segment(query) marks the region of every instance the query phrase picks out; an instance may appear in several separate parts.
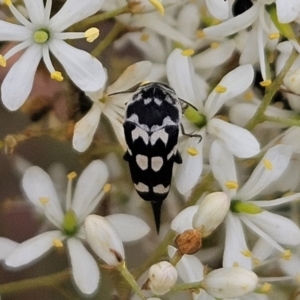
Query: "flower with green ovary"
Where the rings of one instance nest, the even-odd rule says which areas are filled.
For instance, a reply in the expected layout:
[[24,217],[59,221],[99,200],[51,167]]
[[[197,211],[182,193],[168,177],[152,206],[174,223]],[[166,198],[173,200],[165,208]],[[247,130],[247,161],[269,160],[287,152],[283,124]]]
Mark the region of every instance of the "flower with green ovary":
[[[34,261],[46,253],[53,247],[62,247],[66,244],[72,268],[73,279],[80,290],[86,294],[92,294],[97,288],[99,283],[100,275],[98,267],[96,262],[90,253],[84,247],[83,242],[86,238],[84,227],[84,220],[95,208],[99,203],[104,194],[109,190],[109,185],[105,184],[108,178],[108,172],[105,164],[99,160],[95,160],[87,166],[79,178],[72,198],[72,184],[73,180],[77,175],[73,172],[68,175],[68,183],[66,201],[60,201],[53,184],[49,175],[40,168],[35,166],[31,167],[25,172],[22,183],[25,192],[27,196],[37,209],[42,212],[45,216],[57,229],[42,233],[16,246],[6,258],[5,263],[6,265],[14,268],[26,265]],[[148,233],[149,227],[142,221],[132,216],[117,214],[115,215],[107,216],[107,221],[119,235],[123,241],[128,241],[137,239]],[[132,226],[138,228],[136,231]]]
[[[224,141],[232,153],[238,157],[243,158],[250,157],[259,153],[259,143],[251,133],[245,129],[224,121],[216,117],[216,115],[223,105],[229,100],[243,93],[252,83],[254,76],[254,72],[251,65],[242,65],[225,75],[222,79],[208,96],[206,92],[207,86],[204,80],[194,72],[192,57],[187,56],[185,51],[176,48],[170,55],[167,61],[167,73],[169,82],[176,92],[178,97],[194,106],[198,111],[191,107],[187,108],[185,115],[182,121],[185,133],[196,135],[193,137],[184,139],[180,145],[183,161],[182,165],[176,166],[175,175],[175,182],[178,189],[183,195],[193,188],[202,173],[203,155],[203,146],[206,140],[206,135],[210,134],[216,138]],[[203,137],[199,143],[199,135]]]
[[282,246],[294,246],[300,244],[300,230],[297,225],[290,220],[277,214],[266,211],[264,207],[272,207],[295,200],[300,198],[300,193],[272,200],[252,200],[273,182],[277,180],[281,176],[288,166],[292,153],[292,147],[284,145],[278,145],[268,150],[256,167],[249,178],[243,186],[239,188],[233,155],[228,150],[222,141],[216,139],[211,146],[210,158],[211,168],[215,178],[219,183],[223,190],[228,195],[231,200],[231,211],[228,212],[225,223],[226,227],[225,249],[223,259],[223,267],[231,267],[237,264],[248,269],[252,269],[251,253],[247,246],[242,225],[243,223],[274,248],[283,253],[286,251]]
[[92,92],[98,90],[104,85],[105,79],[105,73],[101,63],[95,58],[85,51],[77,49],[63,41],[66,39],[71,39],[86,38],[88,42],[92,42],[99,34],[99,30],[95,28],[91,28],[85,32],[62,32],[67,28],[79,21],[97,12],[101,7],[105,0],[89,0],[85,1],[67,0],[61,9],[54,16],[50,18],[50,13],[52,4],[52,0],[47,0],[45,7],[42,0],[28,0],[24,1],[30,20],[28,20],[21,14],[9,0],[4,2],[6,3],[14,16],[21,25],[14,24],[0,20],[0,41],[20,42],[5,54],[0,56],[0,66],[5,67],[7,60],[19,51],[24,50],[25,51],[8,72],[2,84],[1,93],[2,100],[5,106],[11,110],[16,110],[22,105],[29,95],[33,85],[34,77],[38,64],[42,58],[53,79],[60,81],[64,80],[61,72],[55,70],[50,58],[50,51],[55,56],[62,65],[71,79],[80,89]]
[[94,102],[92,107],[86,115],[81,120],[76,123],[74,131],[73,142],[73,147],[78,151],[83,152],[88,148],[92,141],[94,135],[99,123],[102,112],[109,119],[117,137],[121,145],[126,149],[126,146],[123,127],[123,122],[125,111],[125,106],[132,93],[121,93],[126,91],[141,82],[146,80],[151,71],[152,65],[149,61],[142,61],[129,66],[114,83],[93,93],[86,93],[89,98]]

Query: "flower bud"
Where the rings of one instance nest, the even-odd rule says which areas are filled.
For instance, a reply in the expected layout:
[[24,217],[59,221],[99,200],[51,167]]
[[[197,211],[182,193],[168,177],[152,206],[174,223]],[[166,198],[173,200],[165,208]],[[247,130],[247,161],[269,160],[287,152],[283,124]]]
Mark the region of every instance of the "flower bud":
[[193,229],[190,229],[185,231],[177,236],[175,242],[179,251],[183,254],[193,254],[197,252],[201,247],[202,243],[201,233],[197,230]]
[[283,81],[285,86],[291,91],[296,94],[300,95],[300,69],[295,69],[297,70],[289,71],[288,71]]
[[230,268],[221,268],[213,271],[206,275],[202,282],[202,286],[205,291],[214,297],[219,298],[231,298],[240,297],[246,294],[251,292],[255,289],[258,282],[258,278],[255,273],[247,269],[240,267],[232,267]]
[[207,195],[199,206],[199,207],[193,218],[193,228],[201,231],[202,237],[205,237],[209,235],[221,224],[225,217],[228,211],[230,206],[230,202],[227,195],[223,192],[215,192]]
[[149,270],[148,276],[148,280],[146,284],[146,288],[150,288],[153,293],[158,295],[162,295],[168,292],[172,286],[176,283],[177,277],[177,271],[175,267],[167,261],[163,261],[158,263],[151,266]]
[[125,259],[124,249],[122,242],[115,229],[111,224],[106,218],[96,215],[90,215],[86,217],[84,224],[86,236],[87,241],[94,252],[103,260],[109,265],[117,265]]

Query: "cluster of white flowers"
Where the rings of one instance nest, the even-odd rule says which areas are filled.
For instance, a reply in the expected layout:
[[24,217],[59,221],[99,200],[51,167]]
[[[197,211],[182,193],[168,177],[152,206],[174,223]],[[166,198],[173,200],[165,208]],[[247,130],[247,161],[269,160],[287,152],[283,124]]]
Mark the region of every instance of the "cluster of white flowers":
[[[293,296],[285,288],[275,287],[281,294],[277,299],[272,292],[269,282],[287,283],[296,289],[300,279],[300,222],[298,202],[300,198],[300,117],[300,45],[298,36],[300,20],[300,0],[199,0],[191,1],[169,0],[45,0],[26,0],[22,1],[0,0],[0,58],[1,100],[8,114],[28,104],[41,66],[48,72],[50,81],[68,82],[64,89],[76,86],[89,100],[89,106],[85,115],[69,117],[73,124],[70,147],[83,154],[88,149],[105,148],[109,142],[103,143],[97,132],[102,114],[110,123],[101,122],[100,131],[107,129],[109,137],[112,128],[122,149],[126,149],[123,125],[126,104],[138,86],[145,81],[161,82],[170,86],[184,103],[178,147],[183,162],[174,167],[174,192],[166,202],[166,214],[162,232],[169,230],[164,240],[155,248],[149,225],[136,216],[119,213],[102,216],[93,213],[103,197],[112,189],[107,180],[113,181],[112,198],[119,192],[131,194],[123,189],[128,176],[116,181],[112,172],[123,166],[116,161],[95,159],[96,150],[91,152],[90,162],[79,177],[73,194],[72,185],[76,172],[67,174],[68,182],[65,194],[59,192],[49,175],[38,166],[31,166],[23,173],[22,186],[25,195],[35,210],[47,220],[51,229],[20,243],[0,236],[0,258],[5,266],[12,270],[35,262],[52,249],[66,247],[71,267],[70,275],[82,294],[89,295],[95,293],[100,285],[101,268],[117,270],[127,284],[127,296],[134,291],[134,299],[156,299],[166,293],[165,299],[176,299],[175,293],[183,292],[194,300],[237,299],[249,300],[286,299]],[[142,59],[131,64],[113,81],[117,68],[103,66],[99,59],[100,49],[106,47],[115,52],[133,49]],[[126,266],[127,260],[123,242],[131,242],[142,238],[146,239],[144,252],[150,257],[132,272]],[[116,25],[107,36],[98,41],[100,21],[112,20]],[[116,201],[110,205],[112,212],[130,210],[136,215],[144,212],[131,209],[135,205]],[[93,46],[95,56],[79,47],[73,40],[83,38]],[[116,291],[122,292],[124,282],[116,282]],[[36,125],[45,135],[53,128],[46,128]],[[0,139],[0,149],[12,146]],[[106,150],[120,155],[120,148]],[[106,265],[97,265],[96,256]],[[60,10],[55,7],[56,2],[62,2]]]

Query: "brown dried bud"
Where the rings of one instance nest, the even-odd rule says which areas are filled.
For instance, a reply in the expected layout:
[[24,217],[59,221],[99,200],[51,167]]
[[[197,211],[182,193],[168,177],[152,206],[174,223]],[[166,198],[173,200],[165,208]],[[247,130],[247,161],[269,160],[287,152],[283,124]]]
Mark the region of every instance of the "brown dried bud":
[[179,251],[183,254],[193,254],[195,253],[201,248],[202,244],[202,238],[201,233],[197,230],[193,229],[189,229],[180,234],[176,237],[175,242]]

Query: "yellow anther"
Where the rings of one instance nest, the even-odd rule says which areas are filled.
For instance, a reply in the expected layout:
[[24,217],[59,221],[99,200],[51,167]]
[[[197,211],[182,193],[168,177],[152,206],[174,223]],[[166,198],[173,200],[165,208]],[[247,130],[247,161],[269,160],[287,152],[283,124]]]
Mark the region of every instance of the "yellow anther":
[[5,4],[9,6],[12,5],[12,1],[10,0],[4,0]]
[[234,181],[227,181],[225,184],[225,186],[229,189],[233,189],[231,190],[236,189],[238,188],[238,183]]
[[150,36],[150,35],[146,33],[142,33],[140,37],[140,40],[143,42],[147,42],[149,40]]
[[198,150],[196,148],[190,147],[187,149],[187,153],[191,155],[191,156],[195,156],[199,154]]
[[47,40],[48,42],[49,36],[49,32],[48,32],[44,30],[38,30],[34,33],[33,38],[36,43],[37,43],[41,44],[46,42]]
[[243,96],[246,101],[251,101],[254,97],[254,95],[252,91],[247,91],[249,92],[246,92]]
[[281,255],[282,258],[286,260],[289,260],[290,259],[292,255],[291,250],[288,249],[284,251]]
[[261,261],[257,258],[252,258],[252,261],[255,266],[259,266],[261,263]]
[[53,242],[52,240],[54,247],[58,248],[62,248],[63,246],[63,244],[61,240],[59,239],[53,239]]
[[184,56],[192,56],[194,54],[194,50],[192,49],[185,49],[187,50],[183,50],[181,54]]
[[272,81],[269,79],[262,81],[259,83],[262,87],[266,87],[270,85],[271,85]]
[[50,199],[47,197],[40,197],[39,200],[41,204],[45,204],[44,205],[48,203]]
[[145,85],[151,82],[149,81],[144,81],[139,85],[141,86]]
[[164,8],[162,4],[159,0],[149,0],[149,1],[157,10],[161,15],[164,15]]
[[217,49],[220,45],[220,43],[214,42],[213,41],[210,45],[212,49]]
[[234,261],[232,266],[235,267],[239,267],[240,266],[238,262],[235,261],[235,263]]
[[196,33],[197,38],[200,38],[198,39],[203,38],[206,36],[206,35],[203,30],[197,30]]
[[86,38],[87,42],[91,43],[92,42],[97,38],[98,38],[99,34],[99,30],[100,29],[93,27],[85,31],[85,34],[84,34]]
[[67,176],[68,179],[71,180],[75,178],[76,178],[77,174],[77,173],[73,171],[74,172],[70,172]]
[[59,82],[64,80],[63,76],[62,76],[61,72],[57,71],[55,71],[51,73],[51,78],[57,81],[59,81]]
[[2,67],[6,67],[7,62],[3,55],[0,55],[0,66]]
[[217,85],[214,90],[215,90],[216,93],[222,93],[226,92],[227,88],[225,86]]
[[240,252],[244,255],[244,256],[249,258],[252,257],[252,253],[247,249]]
[[103,188],[104,192],[106,193],[110,191],[111,189],[111,184],[107,183],[106,183]]
[[269,293],[271,289],[272,285],[269,283],[265,282],[262,286],[261,288],[261,292],[267,294],[265,293]]
[[265,168],[268,170],[272,170],[273,168],[273,166],[271,161],[267,159],[263,159],[263,163]]
[[280,33],[278,32],[274,32],[276,33],[271,33],[268,35],[269,39],[272,39],[270,40],[274,39],[278,39],[280,37]]

